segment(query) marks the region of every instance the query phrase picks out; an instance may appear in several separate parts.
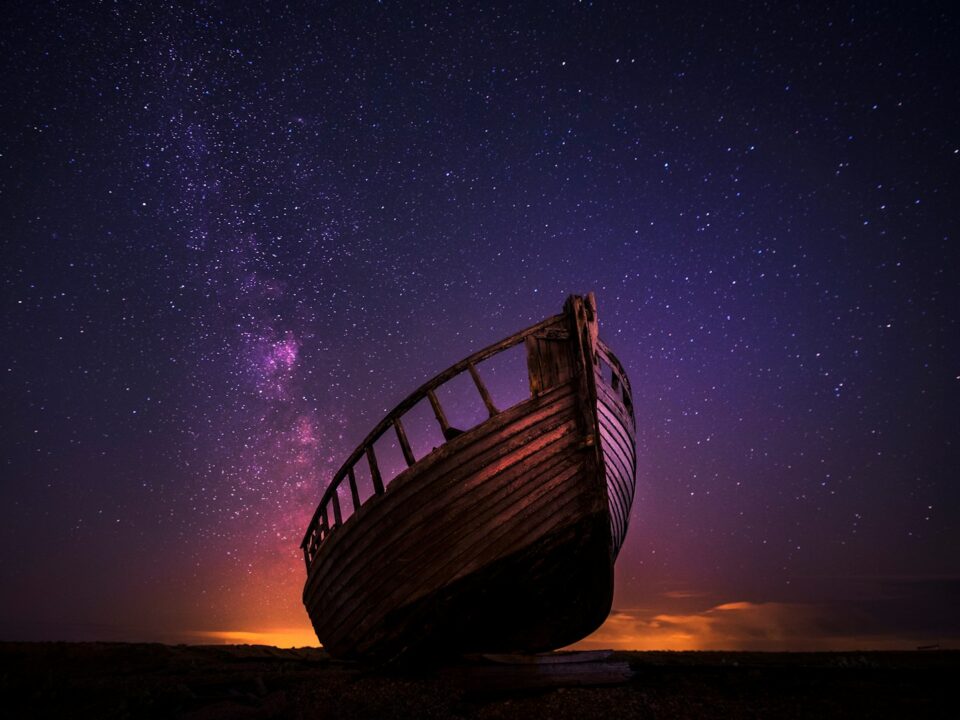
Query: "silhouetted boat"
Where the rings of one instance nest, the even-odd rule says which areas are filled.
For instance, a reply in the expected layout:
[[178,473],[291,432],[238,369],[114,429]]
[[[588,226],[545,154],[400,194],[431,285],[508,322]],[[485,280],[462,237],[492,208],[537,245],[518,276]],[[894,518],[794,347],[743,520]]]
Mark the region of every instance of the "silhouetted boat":
[[[595,303],[592,295],[569,297],[562,312],[467,357],[430,380],[392,410],[354,451],[326,489],[302,542],[308,575],[302,598],[319,640],[332,655],[345,658],[390,659],[406,653],[419,654],[537,652],[569,645],[595,630],[610,612],[613,590],[613,565],[626,533],[635,486],[635,423],[629,381],[620,363],[598,336]],[[530,396],[505,410],[498,410],[477,368],[481,362],[522,343],[526,352]],[[470,376],[490,417],[465,432],[450,426],[436,390],[464,372]],[[445,441],[423,457],[415,457],[403,423],[404,414],[426,399]],[[407,466],[385,487],[373,444],[392,428]],[[361,473],[372,481],[372,494],[362,502],[358,486]]]

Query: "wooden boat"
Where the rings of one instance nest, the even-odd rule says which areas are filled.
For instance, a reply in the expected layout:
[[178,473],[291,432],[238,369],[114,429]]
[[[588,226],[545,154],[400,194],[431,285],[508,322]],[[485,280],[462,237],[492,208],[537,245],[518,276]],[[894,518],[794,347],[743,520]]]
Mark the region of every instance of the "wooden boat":
[[[562,312],[477,352],[437,375],[396,406],[351,454],[325,491],[301,543],[308,571],[302,598],[320,642],[335,657],[386,660],[409,654],[541,652],[571,644],[598,628],[610,611],[613,591],[613,566],[627,530],[635,486],[635,422],[629,381],[619,361],[599,338],[593,293],[569,298]],[[506,409],[497,409],[477,367],[483,362],[522,343],[526,351],[529,397]],[[438,397],[440,387],[461,375],[470,376],[490,417],[468,430],[452,428]],[[421,458],[415,457],[404,424],[404,415],[422,401],[428,401],[445,442]],[[389,432],[395,433],[406,466],[385,488],[374,444]],[[360,474],[371,478],[374,491],[363,502],[358,487]]]

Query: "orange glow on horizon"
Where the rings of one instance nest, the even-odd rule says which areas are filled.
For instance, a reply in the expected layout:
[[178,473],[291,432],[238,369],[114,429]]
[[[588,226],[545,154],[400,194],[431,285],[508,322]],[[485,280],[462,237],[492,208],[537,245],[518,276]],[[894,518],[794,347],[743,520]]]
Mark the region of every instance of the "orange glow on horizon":
[[272,646],[280,648],[309,647],[320,647],[316,636],[310,627],[305,628],[277,628],[257,630],[230,630],[188,631],[186,634],[201,644],[208,642],[216,644],[243,644]]
[[[820,606],[788,603],[734,601],[718,604],[701,611],[685,612],[666,612],[651,608],[614,610],[598,630],[568,648],[575,650],[609,649],[631,651],[798,651],[907,650],[927,642],[927,638],[909,638],[890,635],[858,635],[823,628],[837,626],[824,621],[830,614]],[[321,647],[310,625],[247,629],[186,631],[182,635],[183,641],[193,644],[242,644],[272,646],[280,648]]]

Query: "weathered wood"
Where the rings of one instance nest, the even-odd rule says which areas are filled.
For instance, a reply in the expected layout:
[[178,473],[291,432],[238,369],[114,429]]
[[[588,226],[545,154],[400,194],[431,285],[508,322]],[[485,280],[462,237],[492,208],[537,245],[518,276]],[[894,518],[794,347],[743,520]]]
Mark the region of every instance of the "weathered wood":
[[[464,447],[472,438],[464,437],[459,452],[426,466],[418,473],[398,476],[392,485],[389,507],[380,501],[364,506],[369,525],[364,532],[353,538],[342,536],[331,538],[332,547],[318,561],[308,580],[307,591],[311,588],[311,579],[323,577],[325,586],[335,589],[351,585],[361,577],[366,557],[389,543],[390,551],[400,553],[399,557],[408,558],[407,544],[424,552],[431,549],[420,542],[424,534],[416,532],[425,517],[440,517],[455,524],[478,521],[478,514],[469,508],[469,503],[482,508],[487,502],[482,495],[492,489],[486,485],[492,477],[499,475],[503,482],[512,482],[515,475],[525,470],[523,460],[535,453],[541,454],[566,432],[559,430],[564,426],[569,430],[571,407],[567,396],[557,396],[554,402],[537,414],[519,416],[509,428],[491,432],[489,436]],[[432,492],[425,498],[423,484],[430,485]],[[568,444],[576,440],[566,433]],[[462,517],[457,515],[461,506],[465,510]],[[451,500],[447,493],[463,500]],[[455,464],[463,457],[463,464]],[[481,495],[473,494],[479,488]],[[531,417],[538,419],[530,424]]]
[[[353,466],[357,461],[378,438],[382,436],[391,422],[412,408],[430,392],[466,370],[469,365],[478,363],[522,342],[531,335],[558,325],[564,321],[564,315],[556,315],[518,332],[471,355],[438,374],[404,399],[374,428],[348,458],[335,475],[321,500],[320,506],[329,501],[329,495],[336,491],[346,474],[347,468]],[[447,426],[444,432],[445,439],[449,441],[463,432]],[[318,522],[318,516],[315,512],[308,529]],[[302,544],[307,542],[306,533]]]
[[537,339],[531,336],[525,338],[525,344],[528,372],[529,385],[531,396],[536,397],[543,391],[542,377],[539,354],[537,350]]
[[[602,623],[612,601],[613,562],[628,527],[636,464],[633,417],[626,375],[610,351],[599,342],[593,297],[569,299],[562,315],[545,320],[463,360],[432,379],[390,412],[356,449],[328,487],[304,539],[308,576],[303,599],[322,643],[336,656],[388,658],[399,652],[449,652],[548,649],[573,642]],[[479,360],[522,342],[526,349],[530,398],[502,412],[496,407],[476,367]],[[469,372],[491,418],[464,433],[450,426],[435,389],[461,372]],[[446,442],[419,460],[415,459],[400,416],[425,396],[429,401]],[[373,445],[392,422],[407,466],[384,489]],[[327,529],[327,506],[343,481],[349,482],[355,511],[345,524],[336,516],[334,529]],[[363,454],[371,468],[375,494],[360,504],[353,464]],[[599,371],[601,360],[611,366],[611,381],[605,381]]]
[[451,429],[451,428],[443,409],[433,389],[427,390],[427,396],[445,439],[451,439],[446,436]]
[[569,331],[567,328],[556,326],[551,326],[532,334],[532,337],[539,339],[545,339],[561,341],[569,341],[570,335]]
[[[491,555],[501,553],[531,535],[542,538],[546,531],[579,517],[579,496],[575,489],[576,467],[569,468],[551,477],[538,477],[537,481],[522,483],[518,490],[529,490],[526,495],[515,493],[491,509],[488,519],[476,531],[459,535],[451,546],[434,542],[435,552],[430,554],[430,562],[422,564],[426,573],[416,578],[410,577],[409,569],[417,560],[403,564],[408,571],[402,575],[392,574],[392,582],[385,582],[381,575],[375,589],[368,589],[363,595],[373,601],[365,603],[354,602],[343,606],[348,614],[330,616],[331,621],[339,621],[336,632],[331,634],[330,641],[355,636],[359,642],[370,642],[370,637],[364,637],[370,629],[381,623],[391,609],[410,603],[440,590],[445,586],[489,564]],[[566,633],[566,628],[557,628],[558,632]],[[550,503],[541,502],[548,497],[552,498]],[[438,559],[436,551],[443,553]]]
[[[581,517],[582,496],[577,490],[578,475],[576,465],[546,477],[538,474],[530,475],[527,482],[519,483],[516,490],[491,507],[486,520],[471,532],[459,536],[450,551],[444,551],[445,545],[437,544],[443,553],[442,559],[437,563],[435,553],[430,556],[434,561],[423,566],[425,573],[422,577],[410,577],[411,563],[405,563],[405,573],[394,575],[390,584],[382,582],[364,592],[351,594],[352,601],[344,606],[348,611],[346,615],[337,614],[330,619],[341,621],[328,638],[334,645],[343,640],[369,646],[378,644],[380,636],[388,636],[398,631],[384,624],[388,610],[411,602],[415,598],[427,598],[460,579],[467,577],[489,566],[491,557],[502,556],[511,549],[536,547],[525,543],[526,538],[534,537],[540,546],[538,552],[548,549],[545,539],[549,533]],[[533,579],[531,566],[528,572],[511,573],[512,587],[508,594],[520,593],[520,584]],[[568,564],[563,571],[563,583],[569,582],[576,569]],[[558,597],[550,612],[570,613]],[[553,632],[566,636],[570,629],[558,622]],[[603,604],[609,600],[600,595],[592,600]],[[359,603],[361,597],[369,598],[373,602]],[[389,584],[390,592],[384,598],[384,590]],[[572,560],[574,567],[579,561],[575,556]],[[487,600],[493,600],[492,594],[487,594]]]
[[[341,572],[331,572],[323,587],[331,593],[354,591],[368,585],[369,597],[379,597],[384,593],[377,588],[390,587],[389,575],[413,567],[441,564],[443,558],[455,557],[459,554],[457,539],[483,546],[490,540],[486,534],[472,535],[487,522],[492,522],[510,507],[517,509],[520,503],[512,494],[530,490],[522,479],[532,473],[552,472],[561,468],[565,458],[569,462],[573,449],[571,441],[557,442],[569,428],[561,427],[542,440],[539,447],[552,446],[552,454],[540,463],[532,466],[524,461],[540,450],[514,452],[514,457],[503,457],[505,469],[465,488],[451,486],[431,500],[430,506],[421,512],[411,511],[403,528],[386,534],[395,540],[388,548],[384,543],[383,529],[378,533],[382,536],[372,545],[380,549],[376,557],[367,557],[366,553],[349,552],[351,563],[342,563]],[[412,594],[427,591],[425,575],[409,578],[411,585],[405,592]],[[442,511],[444,516],[430,527],[416,531],[422,524],[422,518]],[[363,573],[361,568],[372,564],[379,568],[379,572]],[[503,504],[494,501],[498,493],[503,493]],[[325,618],[332,623],[338,618],[332,614]]]
[[[396,477],[390,488],[390,510],[396,516],[414,524],[420,522],[420,515],[443,511],[441,507],[433,507],[433,498],[424,498],[412,481],[412,477],[432,473],[438,478],[435,493],[444,487],[456,485],[462,490],[482,481],[487,476],[482,472],[493,468],[504,454],[513,452],[538,441],[548,432],[569,419],[572,408],[572,398],[569,387],[559,387],[526,404],[517,405],[482,426],[485,432],[471,432],[445,445],[422,460],[413,470],[409,469]],[[372,532],[368,531],[351,546],[357,557],[376,550],[377,535],[380,525],[376,524]],[[331,570],[319,557],[310,574],[326,574]],[[363,511],[369,514],[373,508],[387,501],[372,496],[364,506]],[[405,526],[394,520],[384,532],[406,533]],[[338,552],[323,556],[329,560],[333,554],[343,558]],[[337,543],[335,536],[331,541]]]
[[341,509],[339,502],[339,495],[335,493],[331,497],[331,501],[333,510],[334,518],[334,528],[339,527],[342,523]]
[[416,461],[400,418],[398,416],[394,421],[394,427],[403,456],[408,467],[414,465]]
[[348,470],[349,484],[353,506],[353,511],[355,512],[361,507],[361,501],[359,495],[354,468],[352,465]]
[[529,337],[526,342],[528,361],[528,372],[532,391],[541,392],[554,386],[566,382],[576,374],[570,349],[570,331],[560,328],[556,328],[549,332],[540,332]]
[[476,368],[473,364],[468,364],[468,370],[487,410],[490,418],[500,413],[494,404],[489,392],[482,380]]
[[622,365],[616,356],[602,340],[597,338],[597,355],[603,358],[612,369],[621,387],[620,399],[631,416],[633,415],[632,396],[632,389],[627,375]]
[[622,367],[613,354],[598,339],[597,344],[597,354],[610,368],[612,377],[608,386],[598,366],[595,386],[597,397],[596,405],[607,486],[613,547],[615,553],[619,551],[629,526],[631,508],[635,491],[636,457],[634,438],[635,432],[632,405],[630,405],[629,384]]
[[[430,500],[413,491],[409,476],[436,473],[442,486],[458,484],[464,487],[485,477],[479,472],[495,465],[499,457],[534,442],[545,433],[570,417],[573,399],[569,386],[561,386],[506,411],[472,431],[446,444],[423,459],[414,467],[398,475],[391,484],[390,506],[396,516],[418,521],[418,512],[432,512]],[[367,532],[354,546],[358,553],[374,551],[376,532]],[[318,561],[311,568],[311,573],[328,573],[328,568]],[[364,505],[364,511],[385,501],[372,496]],[[403,526],[390,522],[390,531],[403,532]]]
[[[592,295],[586,298],[571,296],[565,305],[571,334],[570,348],[577,368],[576,383],[579,412],[577,416],[584,438],[585,474],[589,482],[601,485],[596,491],[601,493],[607,505],[606,511],[609,515],[609,500],[607,496],[606,477],[603,453],[599,439],[597,409],[596,357],[597,321]],[[615,558],[614,540],[611,535],[609,550],[611,557]]]
[[375,495],[382,495],[384,492],[384,487],[374,450],[373,444],[366,445],[366,454],[369,465],[370,473]]

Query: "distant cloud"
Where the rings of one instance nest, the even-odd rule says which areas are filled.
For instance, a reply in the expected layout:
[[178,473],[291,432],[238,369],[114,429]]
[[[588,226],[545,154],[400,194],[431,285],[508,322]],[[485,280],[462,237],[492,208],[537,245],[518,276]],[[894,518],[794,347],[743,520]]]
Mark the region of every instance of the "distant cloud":
[[662,593],[662,597],[673,599],[680,599],[699,598],[708,597],[707,593],[685,590],[675,590]]
[[[927,637],[911,637],[888,633],[854,633],[852,628],[846,628],[831,608],[819,605],[794,603],[734,601],[713,606],[703,611],[673,614],[640,609],[613,612],[601,628],[574,646],[579,649],[609,648],[639,650],[740,650],[785,651],[910,649],[931,639]],[[670,597],[691,597],[685,594]]]

